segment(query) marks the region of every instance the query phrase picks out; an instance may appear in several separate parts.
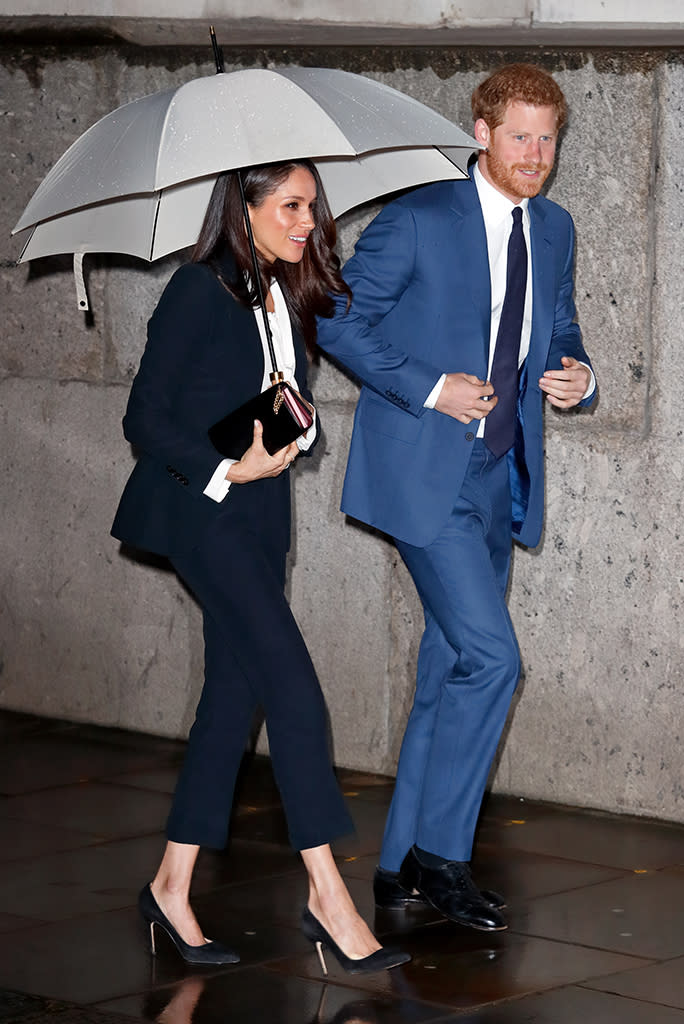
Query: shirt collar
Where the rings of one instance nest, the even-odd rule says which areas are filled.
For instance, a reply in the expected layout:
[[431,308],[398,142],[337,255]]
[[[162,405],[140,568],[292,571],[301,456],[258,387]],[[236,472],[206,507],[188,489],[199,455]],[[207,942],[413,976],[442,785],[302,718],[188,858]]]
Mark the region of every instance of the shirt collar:
[[518,204],[514,203],[486,180],[476,163],[473,168],[472,175],[476,186],[485,224],[493,225],[501,223],[510,217],[512,210],[518,205],[523,211],[523,219],[526,217],[529,200],[526,196]]

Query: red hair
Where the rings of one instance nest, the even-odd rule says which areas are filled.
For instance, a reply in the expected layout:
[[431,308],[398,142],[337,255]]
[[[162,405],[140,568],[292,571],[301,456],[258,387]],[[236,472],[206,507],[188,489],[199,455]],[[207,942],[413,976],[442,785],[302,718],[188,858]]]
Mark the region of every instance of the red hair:
[[524,63],[515,63],[501,67],[476,87],[471,98],[473,120],[484,119],[491,131],[504,122],[507,107],[512,103],[519,102],[534,106],[552,106],[556,114],[558,132],[562,129],[567,119],[567,105],[563,92],[550,74],[537,66]]

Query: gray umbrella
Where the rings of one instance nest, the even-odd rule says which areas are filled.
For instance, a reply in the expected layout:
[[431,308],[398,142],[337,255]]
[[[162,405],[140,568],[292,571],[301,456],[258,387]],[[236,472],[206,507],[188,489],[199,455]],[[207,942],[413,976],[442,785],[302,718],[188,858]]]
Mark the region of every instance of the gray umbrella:
[[195,79],[179,87],[138,99],[106,115],[73,143],[40,184],[12,233],[28,233],[19,262],[55,253],[121,252],[153,260],[195,242],[217,174],[226,170],[301,157],[314,158],[335,216],[371,198],[425,182],[466,177],[468,157],[479,145],[459,127],[409,96],[366,77],[333,69],[313,68],[253,69]]

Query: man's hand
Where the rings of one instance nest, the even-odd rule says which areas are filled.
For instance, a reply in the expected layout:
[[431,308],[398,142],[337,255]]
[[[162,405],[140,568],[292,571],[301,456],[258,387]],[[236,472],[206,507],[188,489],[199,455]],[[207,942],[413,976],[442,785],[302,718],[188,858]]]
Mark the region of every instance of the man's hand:
[[545,393],[550,404],[559,408],[570,408],[576,406],[584,397],[591,380],[591,374],[587,366],[580,363],[572,357],[562,356],[561,361],[563,370],[547,370],[539,382],[540,387]]
[[473,420],[481,420],[490,413],[498,401],[496,397],[490,398],[495,392],[490,382],[486,383],[474,375],[463,373],[450,373],[446,377],[441,391],[435,405],[436,410],[452,417],[465,424],[469,424]]

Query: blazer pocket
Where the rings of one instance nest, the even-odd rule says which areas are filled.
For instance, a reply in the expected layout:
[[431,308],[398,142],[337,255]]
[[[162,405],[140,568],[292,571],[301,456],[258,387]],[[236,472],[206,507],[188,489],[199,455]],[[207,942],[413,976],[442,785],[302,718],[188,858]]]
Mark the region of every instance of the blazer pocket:
[[358,422],[360,426],[379,434],[411,444],[416,444],[420,437],[423,425],[422,420],[407,412],[402,411],[388,402],[373,398],[369,398],[364,402],[360,403],[358,413]]

